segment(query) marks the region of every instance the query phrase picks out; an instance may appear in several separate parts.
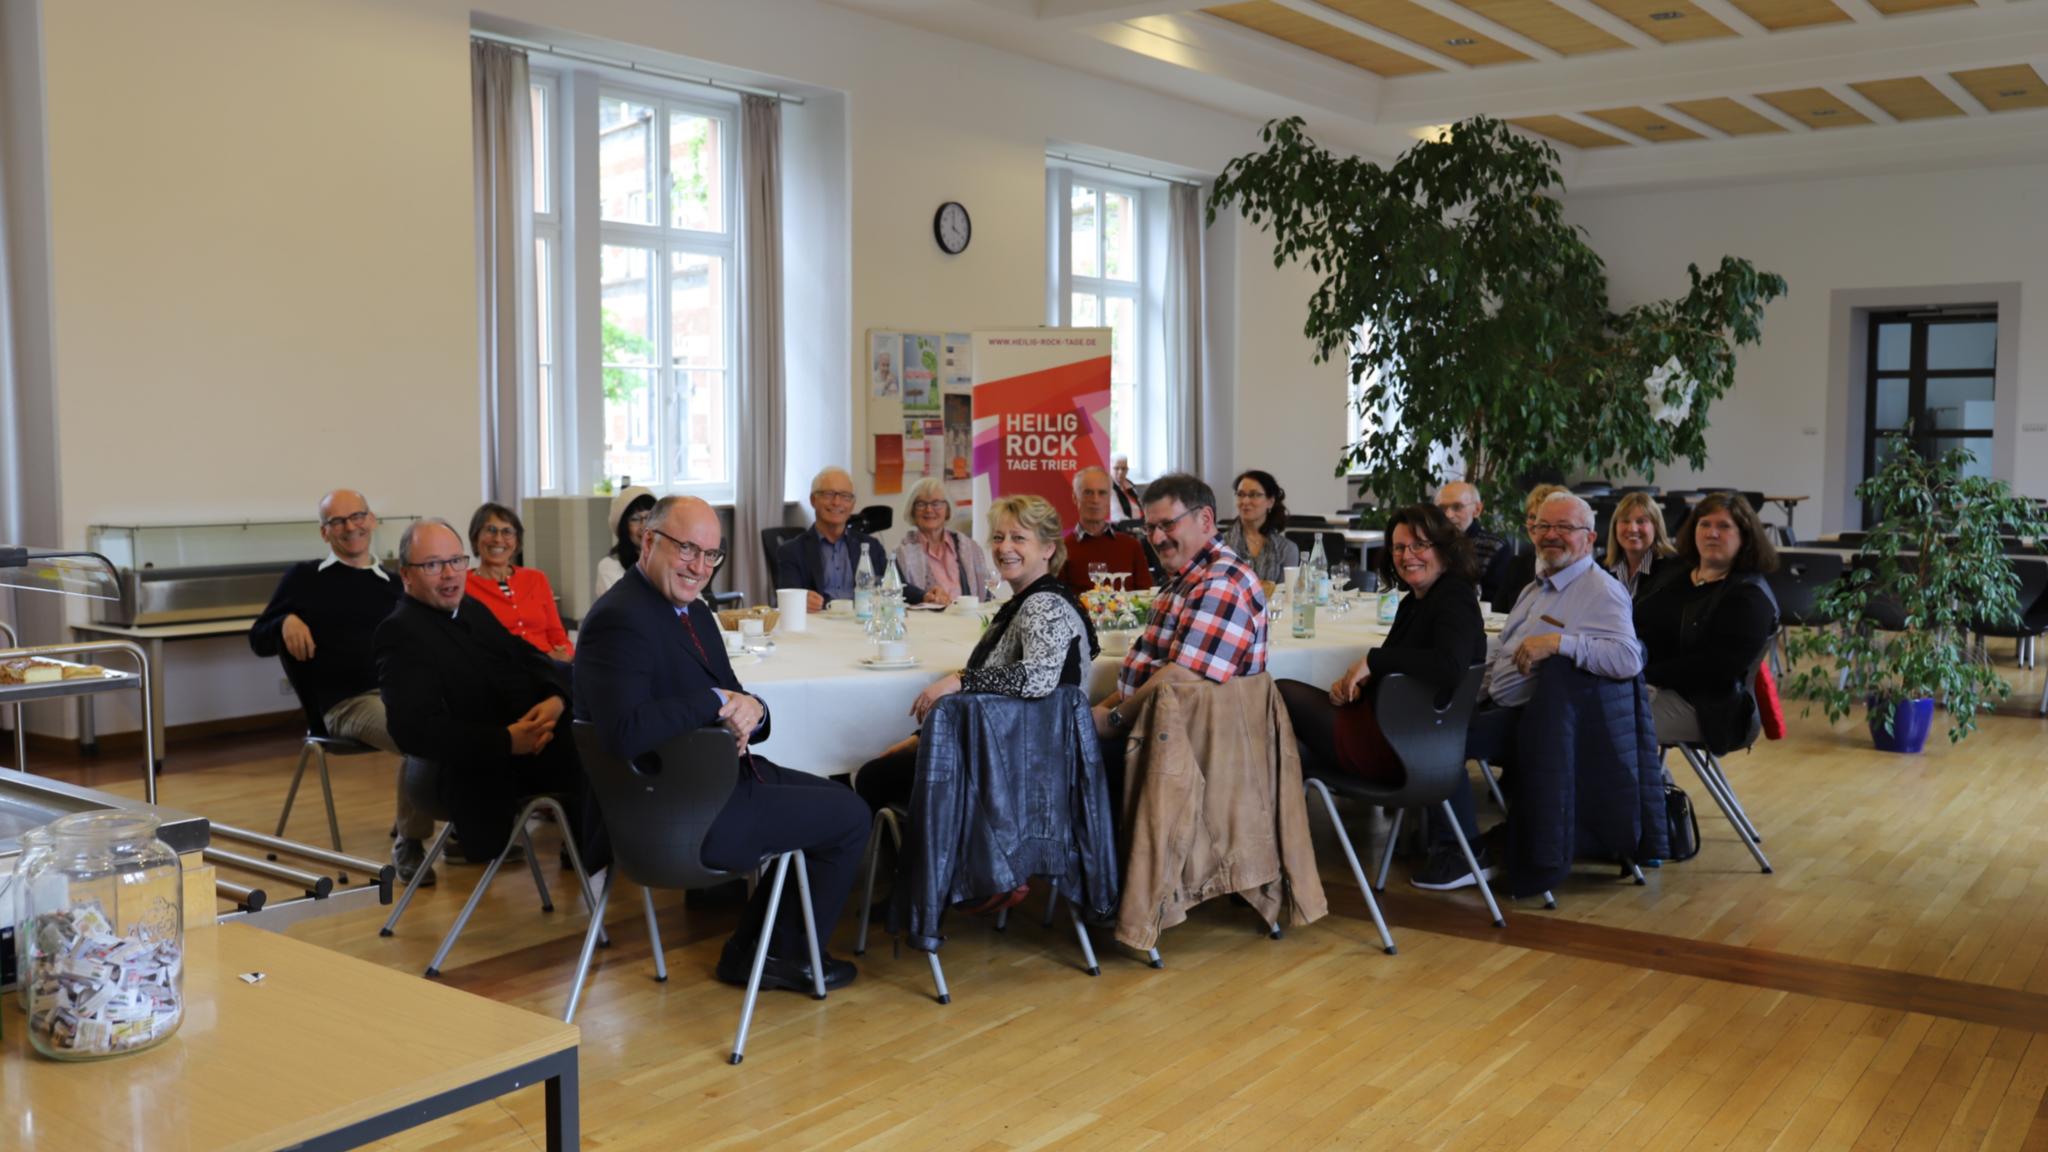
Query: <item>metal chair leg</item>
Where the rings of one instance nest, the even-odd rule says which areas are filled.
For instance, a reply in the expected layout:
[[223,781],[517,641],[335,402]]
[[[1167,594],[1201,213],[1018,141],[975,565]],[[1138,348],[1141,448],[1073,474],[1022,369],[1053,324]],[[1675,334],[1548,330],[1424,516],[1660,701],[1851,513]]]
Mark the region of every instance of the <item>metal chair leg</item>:
[[1702,767],[1690,748],[1680,745],[1681,753],[1692,766],[1709,793],[1737,833],[1738,838],[1760,866],[1761,871],[1766,874],[1772,873],[1773,869],[1757,843],[1744,832],[1732,808],[1710,776]]
[[1050,928],[1054,922],[1056,910],[1059,900],[1057,883],[1049,886],[1045,908],[1041,923],[1042,928]]
[[1396,809],[1394,818],[1391,824],[1381,861],[1376,890],[1381,893],[1385,892],[1392,861],[1405,814],[1406,809]]
[[[1100,967],[1085,925],[1073,901],[1069,900],[1068,905],[1070,914],[1085,964],[1084,971],[1092,977],[1100,976]],[[1049,905],[1057,902],[1057,888],[1055,884],[1053,896],[1049,900]]]
[[1349,836],[1336,809],[1332,796],[1321,780],[1310,778],[1304,784],[1319,795],[1341,845],[1348,864],[1359,885],[1372,920],[1381,938],[1383,952],[1389,955],[1397,954],[1397,950]]
[[1008,908],[998,910],[995,917],[993,926],[995,931],[1002,932],[1006,931],[1007,925]]
[[[651,950],[656,970],[656,982],[665,982],[668,978],[664,949],[661,939],[651,889],[643,888],[643,904],[648,930]],[[599,900],[599,908],[592,918],[593,925],[603,925],[602,907],[607,898],[614,877],[608,871]]]
[[329,773],[328,759],[324,747],[315,744],[315,751],[318,761],[320,780],[333,851],[341,852],[342,844]]
[[380,937],[392,937],[396,925],[408,906],[427,871],[441,856],[446,842],[453,830],[453,823],[444,823],[428,846],[422,862],[411,880],[407,883],[386,922],[379,931]]
[[552,912],[554,908],[551,896],[540,867],[538,856],[531,840],[530,833],[522,822],[516,842],[523,847],[530,872],[540,897],[540,905],[543,912]]
[[858,956],[866,953],[872,911],[873,891],[878,870],[881,834],[886,828],[899,854],[902,847],[902,834],[893,810],[885,807],[876,813],[869,840],[865,888],[860,912],[858,933],[854,953]]
[[926,954],[936,990],[936,999],[939,1004],[946,1005],[950,1003],[950,992],[945,980],[942,966],[937,953],[933,951]]
[[1483,777],[1498,809],[1505,815],[1508,810],[1503,793],[1489,763],[1482,759],[1477,762]]
[[1505,927],[1505,921],[1470,845],[1457,821],[1456,814],[1448,799],[1442,802],[1442,808],[1456,842],[1469,867],[1482,895],[1495,927]]
[[[523,830],[532,810],[546,808],[554,813],[562,835],[563,849],[569,857],[571,869],[576,876],[585,907],[594,914],[596,909],[593,889],[588,871],[583,864],[578,846],[565,808],[551,797],[541,796],[532,801],[520,819],[520,826]],[[599,946],[609,948],[610,942],[607,931],[603,929],[600,919]],[[528,852],[530,860],[534,857],[529,843]],[[609,871],[605,879],[609,882]]]
[[517,840],[508,840],[506,847],[488,864],[457,918],[448,930],[425,971],[427,977],[439,977],[441,966],[499,870],[504,864],[512,846]]
[[[572,983],[572,990],[564,1017],[565,1024],[573,1022],[594,956],[597,936],[603,921],[603,912],[610,896],[611,882],[609,877],[598,897],[595,912],[585,933],[578,964]],[[655,952],[659,964],[660,950],[657,943]],[[651,898],[650,899],[650,929],[652,929]]]
[[745,1043],[758,997],[769,946],[791,860],[797,853],[783,853],[777,860],[768,903],[756,946],[744,999],[741,1016],[729,1061],[733,1066],[742,1063]]
[[1148,965],[1155,970],[1164,968],[1163,959],[1157,947],[1149,948],[1147,954]]
[[1716,782],[1741,823],[1742,830],[1753,840],[1758,843],[1762,842],[1761,834],[1747,813],[1726,774],[1723,765],[1712,752],[1701,749],[1702,761],[1713,774]]
[[[799,848],[794,853],[801,912],[806,933],[806,941],[812,970],[814,999],[822,1000],[827,997],[821,945],[813,908],[804,853]],[[767,924],[773,922],[764,922],[764,932]]]
[[309,742],[302,743],[299,759],[289,786],[286,798],[280,816],[275,835],[281,838],[284,834],[306,766],[309,757],[315,745]]

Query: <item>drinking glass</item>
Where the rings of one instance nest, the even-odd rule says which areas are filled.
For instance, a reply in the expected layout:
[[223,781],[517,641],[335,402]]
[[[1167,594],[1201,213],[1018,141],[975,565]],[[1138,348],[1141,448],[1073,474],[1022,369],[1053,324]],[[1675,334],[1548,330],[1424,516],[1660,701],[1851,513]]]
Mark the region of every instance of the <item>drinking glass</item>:
[[1105,589],[1108,585],[1110,576],[1107,564],[1103,562],[1091,562],[1088,567],[1088,571],[1093,589],[1099,591]]

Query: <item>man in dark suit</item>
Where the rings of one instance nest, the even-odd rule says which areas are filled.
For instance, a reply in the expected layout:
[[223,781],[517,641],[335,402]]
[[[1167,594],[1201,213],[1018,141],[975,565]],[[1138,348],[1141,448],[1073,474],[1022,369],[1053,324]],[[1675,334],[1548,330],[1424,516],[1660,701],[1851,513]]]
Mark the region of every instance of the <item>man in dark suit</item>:
[[[878,583],[886,570],[887,556],[879,541],[871,535],[849,529],[855,497],[851,475],[838,467],[828,467],[815,476],[810,496],[815,523],[802,534],[785,541],[779,548],[776,564],[777,587],[808,589],[808,610],[821,611],[828,601],[852,599],[861,551],[865,550]],[[905,604],[921,603],[924,590],[905,584]]]
[[[701,857],[709,867],[738,872],[752,870],[766,854],[803,849],[819,934],[828,939],[850,892],[864,850],[871,814],[865,802],[843,784],[777,765],[751,750],[771,735],[766,704],[746,693],[734,674],[705,591],[724,556],[719,520],[711,506],[694,497],[669,497],[656,504],[638,564],[600,598],[582,620],[575,659],[579,717],[589,720],[612,754],[629,761],[651,754],[675,736],[715,724],[728,730],[742,752],[735,789],[706,835]],[[772,933],[763,987],[809,990],[812,986],[800,902],[785,895]],[[723,982],[745,986],[764,920],[770,887],[757,887],[738,930],[726,945],[716,972]],[[824,956],[826,988],[848,985],[857,974],[852,963]]]
[[511,634],[484,604],[463,594],[469,562],[461,536],[443,520],[427,519],[409,525],[400,540],[401,578],[406,594],[375,633],[378,682],[390,731],[401,750],[440,766],[441,800],[452,814],[466,854],[473,862],[497,856],[514,830],[511,825],[526,797],[545,792],[564,794],[587,868],[602,869],[609,858],[571,741],[562,723],[570,694],[569,668]]

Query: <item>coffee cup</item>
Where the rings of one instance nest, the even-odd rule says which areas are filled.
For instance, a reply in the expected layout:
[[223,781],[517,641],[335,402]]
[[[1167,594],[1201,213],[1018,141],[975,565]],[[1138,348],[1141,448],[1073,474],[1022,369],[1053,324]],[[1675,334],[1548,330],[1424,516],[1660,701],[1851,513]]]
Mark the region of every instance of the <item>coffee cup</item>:
[[739,630],[744,643],[749,646],[758,646],[763,640],[765,633],[764,623],[761,619],[752,617],[739,620]]
[[808,592],[802,588],[790,589],[778,589],[776,595],[780,615],[778,628],[790,632],[802,632],[807,630],[806,618]]
[[900,663],[910,659],[910,653],[908,641],[883,641],[878,646],[878,663]]
[[826,603],[824,610],[828,616],[841,617],[851,614],[851,602],[844,599],[833,599]]
[[1300,571],[1300,565],[1283,567],[1283,579],[1280,586],[1282,590],[1291,591],[1295,588]]
[[722,631],[721,636],[726,649],[729,654],[736,654],[743,650],[745,638],[741,633],[734,631]]

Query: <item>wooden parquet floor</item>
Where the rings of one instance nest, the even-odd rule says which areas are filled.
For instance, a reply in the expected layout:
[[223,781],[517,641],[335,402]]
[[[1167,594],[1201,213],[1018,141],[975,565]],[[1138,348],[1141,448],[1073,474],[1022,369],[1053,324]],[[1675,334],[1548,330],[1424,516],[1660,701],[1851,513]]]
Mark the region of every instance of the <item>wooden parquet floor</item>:
[[[1422,894],[1395,880],[1384,902],[1401,954],[1382,956],[1339,849],[1315,816],[1332,917],[1269,942],[1247,912],[1216,902],[1164,937],[1161,972],[1101,942],[1103,975],[1084,975],[1068,928],[1040,929],[1036,899],[1000,934],[984,921],[955,922],[944,956],[954,1003],[935,1004],[924,959],[877,936],[856,984],[826,1000],[764,995],[743,1067],[725,1064],[740,997],[709,976],[734,909],[658,899],[671,980],[655,983],[637,893],[622,887],[581,1014],[584,1146],[590,1149],[1319,1149],[2048,1149],[2048,725],[2031,714],[2042,680],[2004,665],[2017,695],[1967,743],[1908,758],[1876,754],[1860,728],[1794,718],[1792,736],[1726,762],[1777,870],[1762,876],[1681,762],[1673,769],[1700,807],[1705,851],[1634,886],[1590,865],[1558,892],[1561,907],[1508,906],[1509,928],[1493,930],[1473,893]],[[523,871],[502,875],[446,966],[445,983],[550,1014],[562,1011],[584,920],[569,898],[543,916]],[[254,828],[273,824],[297,742],[274,734],[174,746],[162,802]],[[381,908],[306,922],[292,934],[383,965],[419,971],[481,870],[457,865],[418,900],[392,939],[378,938]],[[410,1150],[538,1149],[541,1094],[533,1089],[379,1144]],[[382,756],[335,762],[338,799],[348,850],[377,858],[387,851],[394,764]],[[39,769],[137,795],[135,772],[111,757],[90,765],[53,759]],[[1385,823],[1362,809],[1348,818],[1362,855],[1380,844]],[[316,790],[293,819],[299,838],[322,839]],[[555,872],[552,830],[535,833],[551,880]],[[851,952],[852,914],[836,928],[835,952]]]

